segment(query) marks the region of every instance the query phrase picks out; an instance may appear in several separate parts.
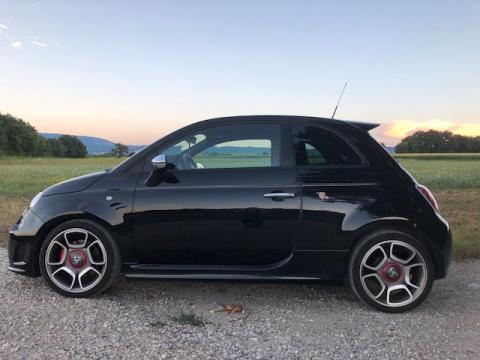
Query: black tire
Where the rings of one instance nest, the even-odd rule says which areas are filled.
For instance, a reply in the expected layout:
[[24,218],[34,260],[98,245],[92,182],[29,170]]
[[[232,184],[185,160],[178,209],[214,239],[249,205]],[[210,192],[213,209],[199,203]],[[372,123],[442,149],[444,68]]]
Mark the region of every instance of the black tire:
[[[348,269],[348,281],[351,288],[358,298],[374,308],[381,311],[391,313],[398,313],[407,311],[416,307],[422,303],[430,293],[435,275],[435,271],[431,257],[423,244],[408,234],[395,230],[382,230],[367,235],[360,239],[351,252]],[[360,277],[362,260],[367,253],[375,246],[392,240],[403,242],[414,248],[424,261],[426,269],[426,272],[423,289],[417,294],[415,299],[409,303],[405,305],[393,307],[373,299],[364,288]]]
[[[41,274],[49,286],[54,290],[63,296],[81,298],[90,297],[100,293],[112,285],[119,275],[121,267],[121,257],[117,246],[112,237],[106,229],[97,223],[86,219],[68,221],[57,226],[48,234],[41,247],[39,254],[39,265]],[[106,267],[103,276],[99,282],[92,288],[83,292],[72,292],[64,290],[55,284],[50,277],[47,271],[45,257],[49,245],[55,238],[59,234],[66,230],[75,228],[78,228],[86,230],[95,235],[102,244],[106,252]]]

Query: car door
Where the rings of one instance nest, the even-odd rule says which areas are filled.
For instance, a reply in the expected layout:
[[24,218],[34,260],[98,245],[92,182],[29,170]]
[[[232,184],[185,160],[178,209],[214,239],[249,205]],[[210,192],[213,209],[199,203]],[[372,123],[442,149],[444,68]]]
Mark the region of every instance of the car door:
[[328,251],[331,256],[335,256],[335,251],[344,251],[350,248],[351,242],[348,234],[365,223],[377,212],[377,200],[382,197],[383,192],[378,183],[378,175],[370,169],[365,158],[357,149],[348,138],[339,131],[314,124],[292,124],[292,141],[294,148],[295,158],[302,190],[302,218],[297,246],[297,250],[313,250]]
[[289,137],[288,129],[279,124],[249,123],[212,126],[182,135],[175,141],[160,148],[154,154],[166,154],[169,169],[159,175],[152,171],[147,163],[147,170],[140,178],[135,192],[133,228],[135,247],[143,262],[160,264],[209,265],[263,265],[274,264],[288,258],[292,253],[296,238],[300,212],[300,201],[295,169],[292,163],[287,164],[284,155],[284,139]]

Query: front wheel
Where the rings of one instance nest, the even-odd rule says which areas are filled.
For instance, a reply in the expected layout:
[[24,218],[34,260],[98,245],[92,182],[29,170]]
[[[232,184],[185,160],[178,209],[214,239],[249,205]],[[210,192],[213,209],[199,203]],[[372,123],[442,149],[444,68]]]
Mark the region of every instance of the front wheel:
[[430,256],[422,244],[412,237],[402,232],[390,230],[374,233],[362,239],[353,250],[349,265],[349,273],[350,286],[358,297],[376,309],[387,312],[401,312],[409,310],[417,306],[423,302],[430,292],[434,277],[434,267]]
[[40,250],[39,261],[41,274],[53,289],[64,296],[73,297],[86,297],[98,294],[110,286],[117,277],[120,271],[120,257],[116,245],[107,231],[95,222],[84,220],[73,220],[63,223],[52,230],[43,243]]

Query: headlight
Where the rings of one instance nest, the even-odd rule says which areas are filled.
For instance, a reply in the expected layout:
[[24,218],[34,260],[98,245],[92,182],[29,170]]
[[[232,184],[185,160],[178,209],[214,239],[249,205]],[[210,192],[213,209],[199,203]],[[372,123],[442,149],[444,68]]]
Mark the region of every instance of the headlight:
[[33,208],[41,197],[42,196],[42,192],[39,192],[31,201],[29,207],[29,208]]

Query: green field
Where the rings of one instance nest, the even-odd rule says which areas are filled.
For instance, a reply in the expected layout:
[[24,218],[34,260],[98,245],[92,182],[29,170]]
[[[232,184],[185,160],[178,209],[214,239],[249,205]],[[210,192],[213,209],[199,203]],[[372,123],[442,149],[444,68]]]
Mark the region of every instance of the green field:
[[[401,164],[422,183],[428,186],[434,193],[440,205],[442,215],[450,222],[454,232],[454,255],[456,259],[480,258],[480,155],[474,154],[410,154],[397,156]],[[76,176],[113,167],[124,159],[110,158],[64,159],[54,158],[28,158],[0,157],[0,245],[5,243],[7,228],[14,223],[28,203],[31,197],[46,187],[60,181]],[[211,156],[198,159],[208,167],[214,164],[225,166],[232,160],[225,156]],[[247,164],[252,164],[252,158],[235,156],[234,160],[236,164],[243,161]],[[268,159],[259,156],[256,160],[260,166]]]
[[455,159],[448,160],[438,159],[424,159],[400,158],[399,160],[403,167],[409,171],[420,182],[425,184],[433,190],[462,189],[480,189],[480,158],[475,160]]
[[48,186],[72,177],[78,176],[112,167],[118,164],[122,159],[105,157],[106,158],[91,158],[77,159],[55,158],[28,158],[0,157],[0,196],[17,197],[31,197]]

